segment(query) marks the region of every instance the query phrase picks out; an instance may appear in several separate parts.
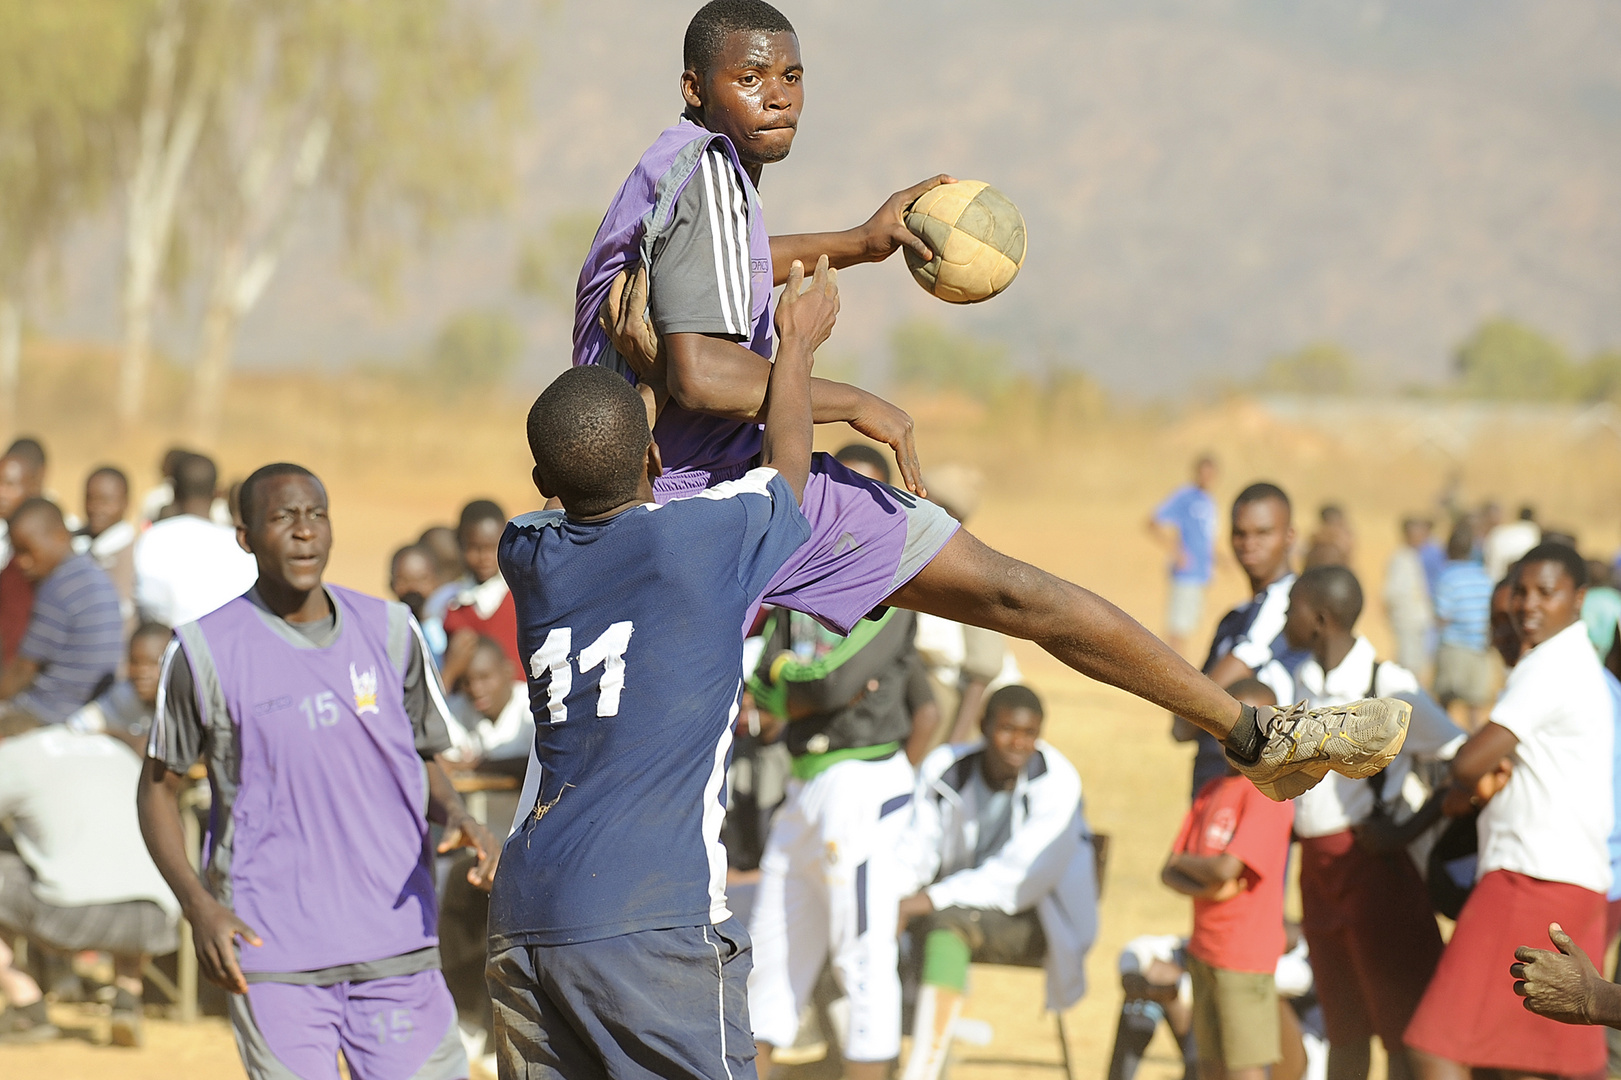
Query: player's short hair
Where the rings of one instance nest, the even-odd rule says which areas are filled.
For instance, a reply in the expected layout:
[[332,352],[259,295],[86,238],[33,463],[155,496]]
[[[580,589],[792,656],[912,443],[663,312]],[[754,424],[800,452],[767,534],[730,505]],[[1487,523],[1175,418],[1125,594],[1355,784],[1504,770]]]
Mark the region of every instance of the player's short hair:
[[129,491],[129,482],[126,474],[119,468],[109,465],[105,465],[95,468],[87,477],[87,483],[99,477],[107,477],[116,481],[127,495]]
[[12,533],[16,533],[24,522],[37,518],[42,519],[47,527],[56,530],[66,531],[65,518],[60,508],[48,498],[36,496],[24,500],[10,516],[8,527]]
[[1463,560],[1470,557],[1474,549],[1475,533],[1473,524],[1468,518],[1460,518],[1455,523],[1449,537],[1446,550],[1448,558],[1454,560]]
[[504,527],[508,517],[503,508],[491,499],[476,499],[467,503],[460,513],[457,530],[458,537],[464,535],[475,526],[486,521],[493,521]]
[[1323,565],[1310,568],[1302,573],[1291,591],[1308,599],[1313,606],[1329,615],[1340,627],[1348,631],[1353,629],[1363,609],[1364,599],[1362,588],[1354,573],[1343,565]]
[[43,471],[47,463],[47,457],[42,443],[34,437],[24,436],[14,440],[7,450],[4,456],[15,458],[23,462],[35,471]]
[[212,498],[217,490],[218,476],[215,462],[205,455],[187,452],[176,465],[173,478],[174,498],[176,502],[192,499]]
[[[293,463],[281,462],[261,466],[240,483],[238,493],[239,511],[243,525],[250,530],[257,526],[256,490],[265,481],[284,476],[298,476],[307,477],[320,485],[320,479],[309,469]],[[180,487],[179,473],[176,482],[177,498]]]
[[133,646],[134,642],[146,638],[161,638],[166,644],[173,635],[172,629],[163,623],[152,620],[147,620],[139,624],[131,634],[129,645]]
[[851,443],[838,450],[834,455],[836,460],[845,465],[860,464],[876,469],[885,483],[889,483],[892,476],[890,465],[885,456],[871,446],[860,443]]
[[1247,486],[1236,496],[1232,505],[1232,512],[1235,516],[1241,508],[1252,503],[1270,500],[1276,500],[1282,503],[1287,515],[1292,515],[1292,505],[1288,496],[1280,486],[1270,482],[1256,482]]
[[1044,708],[1038,695],[1029,687],[1019,684],[1014,684],[1001,687],[990,695],[985,704],[980,727],[984,728],[999,711],[1026,709],[1044,719]]
[[569,512],[587,516],[607,511],[635,498],[645,471],[646,454],[652,438],[642,397],[622,376],[608,369],[595,366],[576,366],[559,375],[536,400],[528,415],[527,432],[531,452],[542,477]]
[[1560,564],[1569,575],[1575,587],[1580,588],[1587,586],[1587,570],[1585,561],[1574,548],[1558,542],[1543,542],[1534,547],[1521,558],[1519,565],[1522,570],[1533,563],[1552,562]]
[[1248,676],[1235,681],[1224,688],[1231,698],[1240,699],[1247,697],[1259,699],[1262,704],[1278,705],[1276,692],[1270,687],[1254,676]]
[[724,46],[727,37],[735,32],[795,33],[793,25],[779,10],[762,0],[710,0],[693,17],[686,30],[683,46],[683,63],[685,69],[701,74],[707,72]]

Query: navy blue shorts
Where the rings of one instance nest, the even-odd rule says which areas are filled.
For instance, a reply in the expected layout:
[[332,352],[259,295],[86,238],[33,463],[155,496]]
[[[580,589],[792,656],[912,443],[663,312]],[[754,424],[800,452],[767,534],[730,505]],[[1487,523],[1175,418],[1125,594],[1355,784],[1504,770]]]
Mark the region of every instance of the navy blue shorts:
[[750,939],[735,917],[719,925],[645,931],[575,944],[518,946],[492,953],[486,969],[495,1023],[495,1046],[501,1080],[660,1080],[677,1077],[698,1080],[753,1080],[756,1074],[746,986],[752,963]]

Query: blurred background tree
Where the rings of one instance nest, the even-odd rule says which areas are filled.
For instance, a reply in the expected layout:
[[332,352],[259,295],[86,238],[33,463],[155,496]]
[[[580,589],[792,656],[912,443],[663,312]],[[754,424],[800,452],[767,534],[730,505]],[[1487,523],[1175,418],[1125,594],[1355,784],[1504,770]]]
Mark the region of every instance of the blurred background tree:
[[1255,385],[1256,389],[1267,392],[1321,395],[1342,395],[1354,392],[1358,386],[1358,364],[1355,357],[1339,345],[1327,341],[1309,344],[1294,352],[1270,359]]
[[518,253],[514,275],[515,285],[521,293],[549,302],[572,314],[577,281],[586,256],[602,219],[600,210],[581,209],[554,216],[543,231],[525,240]]
[[57,245],[68,227],[82,215],[96,209],[108,193],[113,179],[115,122],[129,72],[140,47],[140,26],[152,6],[139,0],[79,0],[75,3],[40,3],[35,0],[0,0],[0,435],[14,431],[23,314],[32,282],[53,272]]
[[959,331],[949,331],[928,319],[910,319],[895,326],[890,339],[892,357],[891,376],[896,383],[934,390],[952,389],[978,395],[992,391],[1008,379],[1009,353],[1004,345]]
[[1563,348],[1536,330],[1505,317],[1485,321],[1459,347],[1453,359],[1462,394],[1470,397],[1496,400],[1547,401],[1567,400],[1581,396],[1581,376]]
[[510,373],[520,356],[523,343],[522,330],[509,314],[499,309],[465,311],[449,318],[436,336],[427,356],[427,371],[439,388],[450,390],[461,387],[486,388],[498,383]]

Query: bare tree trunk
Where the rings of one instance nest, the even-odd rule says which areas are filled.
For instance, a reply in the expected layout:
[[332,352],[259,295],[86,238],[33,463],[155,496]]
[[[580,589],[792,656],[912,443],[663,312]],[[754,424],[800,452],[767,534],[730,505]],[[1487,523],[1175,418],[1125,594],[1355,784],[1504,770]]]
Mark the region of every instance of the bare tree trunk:
[[178,192],[202,131],[209,94],[209,82],[199,63],[191,75],[178,110],[172,110],[179,50],[185,30],[183,13],[178,0],[166,0],[147,38],[148,80],[141,114],[137,162],[128,186],[123,296],[125,339],[119,379],[118,419],[126,429],[143,414],[147,373],[151,351],[153,309],[173,226]]
[[[272,164],[284,151],[275,139],[250,154],[239,186],[244,203],[258,211],[239,222],[238,234],[226,241],[219,254],[203,326],[188,408],[188,424],[193,438],[204,446],[211,445],[219,434],[224,393],[234,349],[234,336],[241,319],[258,303],[274,274],[300,207],[319,176],[327,152],[331,128],[324,116],[316,115],[306,123],[294,147],[288,182],[279,192],[279,198],[267,190]],[[254,229],[255,218],[269,223],[260,230]],[[257,244],[248,237],[258,231]]]
[[21,340],[21,319],[18,305],[10,295],[0,295],[0,438],[11,439],[16,432]]

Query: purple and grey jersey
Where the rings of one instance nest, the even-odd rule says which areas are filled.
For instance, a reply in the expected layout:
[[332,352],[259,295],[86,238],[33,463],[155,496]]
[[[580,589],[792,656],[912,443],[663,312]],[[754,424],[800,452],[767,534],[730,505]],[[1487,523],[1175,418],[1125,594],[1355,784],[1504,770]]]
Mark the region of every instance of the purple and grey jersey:
[[327,984],[406,974],[438,966],[435,901],[426,811],[428,793],[424,760],[449,747],[447,710],[420,631],[405,606],[328,585],[334,615],[324,624],[291,624],[268,611],[255,590],[178,629],[165,661],[148,755],[181,774],[200,757],[207,763],[213,798],[204,877],[212,893],[259,933],[265,945],[241,949],[240,964],[249,981]]
[[[611,366],[634,381],[634,374],[596,322],[597,313],[617,272],[641,265],[649,268],[650,316],[657,333],[701,333],[734,339],[769,360],[773,354],[773,273],[769,241],[759,200],[729,140],[684,118],[661,134],[616,194],[595,237],[578,281],[573,363]],[[667,465],[654,487],[661,503],[743,475],[761,448],[758,425],[688,411],[671,402],[660,415],[654,433]]]

